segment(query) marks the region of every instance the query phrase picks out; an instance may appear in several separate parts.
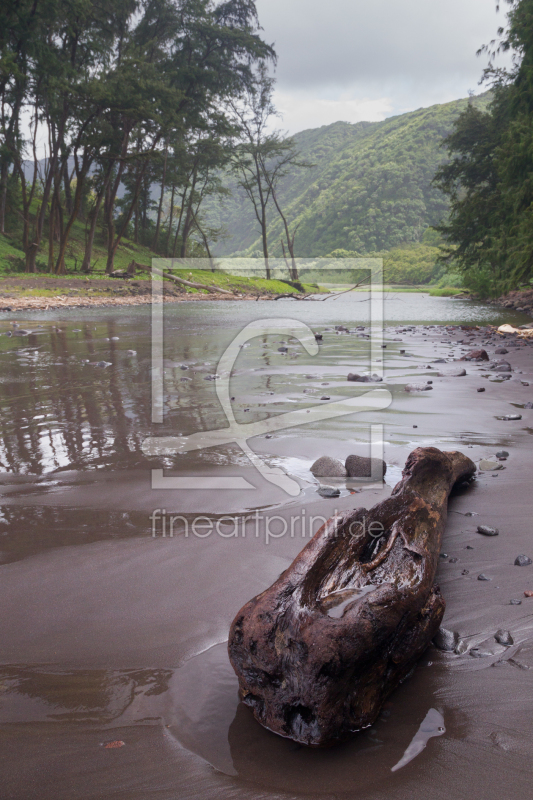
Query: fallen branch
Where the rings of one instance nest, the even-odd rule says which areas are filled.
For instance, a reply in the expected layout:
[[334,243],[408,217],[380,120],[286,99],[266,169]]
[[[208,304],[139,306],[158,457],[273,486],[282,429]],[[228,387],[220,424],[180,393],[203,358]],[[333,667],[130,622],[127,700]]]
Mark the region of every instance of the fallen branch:
[[147,272],[152,273],[183,286],[199,289],[206,290],[212,293],[233,295],[233,292],[215,286],[196,283],[178,277],[168,272],[155,267],[149,267],[145,265],[138,264],[137,262],[132,262],[136,268]]
[[256,719],[269,730],[307,745],[326,745],[373,724],[387,695],[409,674],[439,628],[446,604],[434,582],[447,515],[448,496],[455,483],[470,479],[477,469],[471,460],[459,452],[444,453],[435,448],[418,448],[410,454],[401,479],[390,497],[369,510],[359,509],[336,516],[327,522],[278,580],[268,589],[245,605],[232,623],[229,639],[229,657],[239,680],[240,699],[252,709]]

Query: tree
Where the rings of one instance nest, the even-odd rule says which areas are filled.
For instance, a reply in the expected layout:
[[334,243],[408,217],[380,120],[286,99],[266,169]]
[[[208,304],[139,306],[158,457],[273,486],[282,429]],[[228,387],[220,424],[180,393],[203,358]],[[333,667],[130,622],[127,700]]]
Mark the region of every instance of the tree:
[[[297,226],[291,231],[286,215],[282,209],[277,191],[280,180],[287,176],[293,168],[304,168],[314,166],[302,160],[293,140],[282,135],[280,131],[269,132],[271,118],[277,115],[272,98],[274,79],[269,75],[267,65],[264,61],[259,63],[253,82],[248,87],[241,102],[232,102],[231,107],[240,135],[233,158],[233,172],[252,205],[255,215],[260,227],[262,246],[267,278],[271,276],[269,260],[267,207],[271,198],[282,220],[288,249],[291,258],[290,275],[295,281],[298,277],[294,249],[294,242]],[[282,248],[285,255],[285,248],[282,241]]]
[[[482,114],[469,107],[457,120],[454,132],[445,140],[452,160],[436,174],[435,183],[451,200],[449,221],[439,228],[449,244],[444,257],[454,261],[457,268],[464,274],[467,285],[485,295],[506,291],[533,277],[533,0],[506,0],[511,7],[508,17],[508,28],[499,30],[500,41],[482,50],[490,52],[491,59],[483,79],[492,81],[493,97],[488,113]],[[495,69],[493,59],[494,53],[513,50],[513,67],[509,70]]]

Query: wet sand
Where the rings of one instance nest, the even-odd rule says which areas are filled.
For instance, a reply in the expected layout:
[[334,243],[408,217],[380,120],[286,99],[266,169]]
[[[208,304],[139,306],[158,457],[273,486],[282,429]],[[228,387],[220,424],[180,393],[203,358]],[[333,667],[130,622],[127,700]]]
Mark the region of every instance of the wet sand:
[[[150,469],[162,465],[142,455],[142,439],[155,431],[150,421],[148,340],[143,352],[145,322],[141,319],[83,322],[79,334],[64,319],[56,321],[66,334],[47,328],[42,338],[2,349],[3,455],[0,588],[0,724],[2,796],[15,800],[203,798],[354,797],[375,798],[528,797],[531,783],[533,603],[523,592],[533,588],[533,566],[513,566],[517,554],[533,555],[531,532],[531,455],[533,410],[515,407],[533,400],[533,344],[515,345],[515,337],[496,338],[488,332],[390,325],[386,330],[385,371],[393,402],[389,410],[254,440],[253,449],[289,470],[302,486],[301,496],[291,499],[260,477],[234,447],[191,457],[186,468],[196,474],[243,474],[255,484],[256,492],[204,493],[151,490]],[[462,450],[477,462],[505,448],[510,455],[499,472],[480,472],[470,488],[457,491],[452,498],[438,578],[447,604],[445,627],[458,631],[470,649],[460,656],[429,648],[412,677],[392,695],[376,725],[341,746],[322,751],[305,749],[263,730],[236,698],[236,682],[224,652],[229,624],[242,604],[269,585],[288,565],[307,540],[299,535],[267,538],[255,512],[291,519],[305,508],[307,518],[357,506],[370,507],[389,494],[409,451],[419,445]],[[273,353],[261,361],[265,385],[251,347],[234,380],[239,416],[285,411],[321,395],[353,391],[343,378],[349,364],[365,359],[365,340],[325,331],[321,360],[314,379],[304,378],[310,367]],[[319,455],[367,454],[368,422],[384,422],[388,484],[343,488],[340,499],[320,498],[307,466]],[[169,351],[166,366],[180,390],[180,406],[169,410],[168,430],[180,423],[184,433],[221,422],[211,384],[203,379],[212,369],[212,351],[198,339],[189,352],[188,370],[179,369],[186,355],[182,340],[179,360]],[[239,516],[237,537],[229,520],[211,537],[185,536],[182,520],[173,538],[152,535],[151,511],[164,508],[188,519],[201,512],[216,523],[224,515]],[[492,382],[486,365],[464,361],[465,377],[437,377],[459,365],[451,360],[484,343],[491,358],[497,345],[506,345],[513,371],[510,381]],[[446,731],[434,731],[425,748],[402,768],[393,771],[432,708]],[[94,362],[105,354],[115,366],[100,370],[80,363],[90,347]],[[493,639],[499,628],[510,630],[516,644],[505,649]],[[408,394],[405,383],[433,380],[433,391]],[[164,463],[168,475],[186,471],[180,459]],[[499,528],[499,537],[485,537],[475,531],[482,524]],[[469,653],[476,646],[492,654],[477,659]],[[497,417],[518,413],[523,419],[508,422]],[[126,354],[136,341],[136,357]],[[125,746],[105,748],[117,740]]]

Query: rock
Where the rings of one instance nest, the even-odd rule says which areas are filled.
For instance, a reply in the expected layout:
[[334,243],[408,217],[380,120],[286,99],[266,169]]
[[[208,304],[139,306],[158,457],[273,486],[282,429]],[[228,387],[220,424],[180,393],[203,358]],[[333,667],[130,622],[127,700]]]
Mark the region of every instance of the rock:
[[484,387],[480,387],[482,388],[478,388],[477,391],[478,393],[482,393],[486,391]]
[[522,603],[522,601],[518,599],[511,599],[509,603],[511,605],[521,605]]
[[477,579],[480,581],[491,581],[492,579],[484,574],[482,573],[478,575]]
[[288,352],[288,347],[282,346],[277,349],[279,353],[284,353]]
[[465,569],[464,570],[463,569],[461,573],[464,577],[465,576],[469,574],[469,570]]
[[533,402],[529,401],[528,402],[524,404],[523,408],[526,409],[533,409]]
[[327,456],[322,456],[314,462],[310,469],[311,473],[316,477],[335,478],[345,478],[347,475],[346,469],[340,460]]
[[133,356],[137,355],[137,352],[135,350],[131,349],[130,349],[126,352],[130,355]]
[[101,368],[106,368],[111,365],[112,362],[100,361],[99,362],[95,362],[94,366]]
[[441,372],[438,373],[438,377],[459,377],[466,376],[466,370],[464,368],[456,369],[451,371]]
[[532,558],[530,558],[524,554],[519,554],[516,558],[514,562],[514,565],[522,567],[523,566],[527,566],[532,564],[533,563],[531,559]]
[[447,363],[445,358],[439,358],[434,360],[430,363]]
[[187,365],[183,364],[181,366],[180,364],[180,369],[183,370],[187,370],[190,368]]
[[341,493],[339,488],[328,486],[320,486],[318,489],[318,494],[325,498],[334,498],[339,497]]
[[326,401],[331,399],[330,396],[323,395],[320,399],[322,401]]
[[506,630],[501,629],[496,632],[495,637],[496,642],[505,646],[510,646],[514,644],[514,640],[510,632]]
[[407,392],[415,392],[428,391],[433,389],[433,386],[428,384],[422,384],[419,383],[415,384],[407,384],[404,390]]
[[510,415],[505,415],[498,417],[497,418],[504,421],[518,421],[522,419],[522,415],[516,414],[508,414]]
[[507,363],[502,363],[497,365],[492,369],[496,372],[502,373],[503,372],[511,372],[512,370],[511,365]]
[[386,462],[380,459],[370,458],[354,455],[349,455],[345,462],[346,474],[351,478],[365,478],[376,477],[379,481],[386,473],[387,467]]
[[323,335],[318,333],[314,333],[316,341],[322,341],[323,339]]
[[480,658],[489,657],[494,655],[494,653],[488,650],[479,647],[475,647],[470,650],[470,655],[475,658]]
[[478,533],[482,534],[486,536],[495,536],[499,535],[499,529],[483,525],[479,525],[477,528]]
[[508,353],[509,351],[504,347],[499,347],[501,348],[496,348],[494,352],[495,352],[496,355],[504,355]]
[[530,598],[533,597],[533,590],[526,590],[524,591],[524,595],[526,598]]
[[446,652],[453,652],[455,649],[459,641],[459,635],[458,633],[441,627],[433,639],[433,644],[439,649]]
[[382,382],[384,379],[376,374],[371,375],[373,376],[349,373],[346,380],[353,382],[361,382],[365,383],[374,382]]
[[482,459],[479,463],[479,469],[483,471],[491,471],[503,469],[503,465],[493,460],[486,459]]
[[467,353],[461,358],[459,359],[460,361],[471,360],[488,361],[490,360],[486,350],[482,349],[472,350]]
[[501,458],[506,458],[510,455],[508,451],[503,450],[496,452],[496,457]]
[[[406,678],[439,629],[444,611],[444,602],[434,579],[447,515],[448,496],[453,486],[475,474],[475,464],[459,452],[443,453],[435,448],[417,448],[408,457],[401,480],[390,496],[369,511],[365,509],[343,512],[328,521],[271,587],[261,592],[240,610],[231,624],[228,645],[229,658],[239,680],[239,697],[266,729],[304,745],[322,746],[341,740],[351,733],[373,725],[387,697]],[[375,551],[375,522],[385,526],[380,549]]]

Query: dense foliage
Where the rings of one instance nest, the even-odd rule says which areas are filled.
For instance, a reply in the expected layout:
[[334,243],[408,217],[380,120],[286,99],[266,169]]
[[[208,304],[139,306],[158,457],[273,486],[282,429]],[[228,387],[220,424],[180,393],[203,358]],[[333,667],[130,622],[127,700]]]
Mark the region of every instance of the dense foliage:
[[[352,124],[341,122],[297,134],[293,137],[303,159],[316,166],[308,169],[294,168],[280,183],[278,192],[297,231],[295,239],[296,254],[301,257],[323,256],[340,249],[365,254],[387,251],[409,244],[419,246],[429,226],[439,224],[448,210],[447,198],[431,183],[436,170],[446,157],[441,145],[443,138],[451,132],[456,118],[468,105],[467,99],[416,111],[380,122]],[[220,253],[244,252],[260,254],[259,229],[243,195],[233,186],[232,197],[225,200],[222,208],[209,207],[213,224],[225,225],[229,234],[225,242],[219,242],[215,250]],[[274,213],[270,218],[268,232],[273,255],[281,255],[282,224]],[[474,107],[484,109],[488,102],[488,95],[473,98]]]
[[[204,253],[217,233],[201,223],[200,206],[206,196],[223,191],[217,173],[229,161],[231,140],[238,134],[225,106],[240,97],[253,79],[253,65],[274,58],[274,51],[258,36],[259,27],[254,0],[110,0],[105,4],[90,0],[3,0],[0,10],[0,233],[12,235],[12,244],[24,252],[26,271],[34,273],[42,260],[54,273],[63,273],[73,230],[80,221],[86,225],[82,271],[89,271],[95,238],[107,248],[106,271],[113,269],[117,249],[126,234],[164,255],[187,255],[194,246],[191,234]],[[45,158],[37,157],[44,142]]]
[[447,256],[464,275],[465,284],[483,295],[494,295],[532,282],[533,274],[533,0],[506,0],[511,7],[508,17],[508,30],[500,29],[499,49],[512,50],[514,54],[513,69],[497,70],[491,64],[484,75],[494,82],[493,99],[485,112],[470,105],[457,120],[454,130],[447,140],[451,161],[437,172],[436,186],[449,196],[451,205],[449,221],[440,230],[448,242]]

